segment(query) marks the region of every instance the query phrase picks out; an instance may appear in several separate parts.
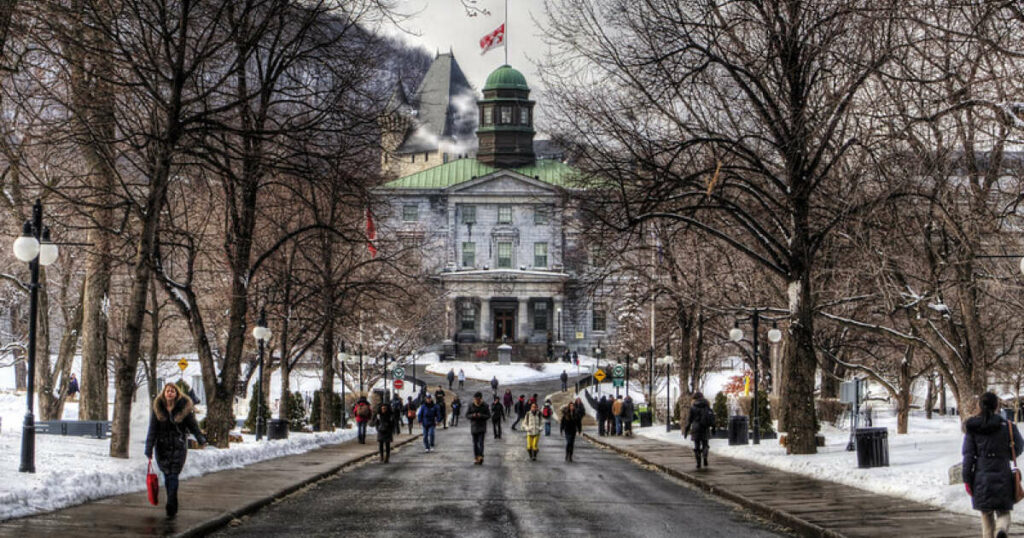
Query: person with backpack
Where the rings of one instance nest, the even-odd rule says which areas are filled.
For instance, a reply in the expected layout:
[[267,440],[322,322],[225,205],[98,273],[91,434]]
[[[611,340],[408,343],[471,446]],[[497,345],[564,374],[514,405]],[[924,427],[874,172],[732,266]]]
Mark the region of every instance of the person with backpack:
[[377,432],[379,459],[380,463],[388,463],[394,434],[394,415],[388,403],[381,403],[377,412],[372,418],[371,423],[375,428]]
[[611,403],[611,411],[614,418],[614,431],[612,435],[622,435],[622,427],[623,429],[622,420],[623,420],[622,413],[623,402],[620,395]]
[[411,396],[407,397],[407,402],[404,408],[408,424],[409,435],[412,435],[412,430],[416,420],[417,408]]
[[562,411],[560,419],[560,431],[566,440],[566,444],[565,461],[571,463],[573,460],[574,445],[576,436],[579,431],[577,428],[578,422],[576,419],[577,408],[575,402],[570,402]]
[[543,417],[540,412],[536,403],[534,403],[525,415],[523,419],[524,429],[527,435],[527,448],[530,459],[535,462],[539,451],[539,441],[541,432],[543,428]]
[[449,390],[452,390],[454,381],[455,379],[455,374],[454,369],[450,369],[446,376],[449,384]]
[[573,415],[576,420],[576,433],[582,433],[583,429],[583,419],[586,413],[584,405],[581,399],[578,396],[573,402],[575,407],[574,408],[574,415]]
[[432,452],[435,442],[435,433],[436,425],[441,419],[441,415],[438,406],[434,403],[431,395],[427,394],[417,413],[417,421],[421,424],[423,441],[425,449],[424,452]]
[[461,409],[461,401],[457,395],[456,395],[451,404],[451,425],[457,428]]
[[496,377],[497,376],[493,376],[491,382],[490,380],[490,384],[495,395],[497,394],[499,383]]
[[491,417],[493,433],[495,439],[500,439],[502,435],[502,420],[504,419],[505,413],[504,407],[500,401],[499,397],[496,394],[493,398],[493,402],[491,406]]
[[632,436],[632,423],[634,419],[634,404],[632,399],[630,396],[626,396],[623,402],[621,411],[622,417],[622,435],[630,437]]
[[458,385],[461,391],[464,387],[464,383],[466,379],[466,376],[463,369],[460,368],[459,372],[458,373]]
[[402,421],[404,414],[404,405],[397,391],[393,395],[391,402],[391,409],[393,416],[393,422],[394,432],[397,436],[401,434],[402,426]]
[[353,408],[353,414],[356,418],[358,443],[365,444],[367,429],[368,424],[372,416],[372,409],[368,401],[365,396],[360,396]]
[[511,426],[512,431],[517,431],[516,427],[523,419],[528,409],[525,398],[525,395],[520,395],[519,399],[515,402],[514,406],[514,410],[516,415],[516,419]]
[[552,417],[553,413],[550,400],[546,400],[544,406],[541,410],[541,413],[544,420],[544,436],[550,436],[551,424]]
[[486,425],[491,416],[490,408],[482,401],[482,393],[478,391],[475,393],[472,401],[468,408],[466,416],[470,421],[471,434],[473,442],[475,461],[475,465],[482,465],[484,458],[484,442],[487,430]]
[[443,429],[447,429],[447,414],[445,398],[446,394],[440,384],[435,392],[435,403],[438,407],[441,418],[440,423]]
[[708,467],[709,437],[715,426],[715,415],[710,405],[701,392],[696,392],[693,396],[693,403],[690,409],[688,421],[683,433],[684,438],[690,435],[694,445],[694,453],[696,460],[696,468]]
[[503,398],[503,404],[506,415],[506,417],[510,416],[513,411],[513,406],[514,398],[512,394],[510,389],[506,389]]

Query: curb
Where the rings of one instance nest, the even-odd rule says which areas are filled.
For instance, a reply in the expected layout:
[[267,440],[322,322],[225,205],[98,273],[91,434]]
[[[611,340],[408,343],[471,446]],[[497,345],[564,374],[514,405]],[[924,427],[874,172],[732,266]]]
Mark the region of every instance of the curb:
[[[175,536],[186,538],[205,536],[228,525],[233,520],[255,512],[264,507],[309,485],[322,480],[369,459],[377,457],[377,451],[344,462],[328,470],[286,487],[268,496],[250,503],[240,508],[226,512],[212,519],[185,530]],[[417,434],[409,438],[393,444],[393,450],[419,439],[422,434]]]
[[706,493],[728,500],[750,510],[757,515],[771,522],[789,527],[801,536],[819,538],[845,538],[845,535],[810,522],[795,515],[773,508],[768,505],[712,484],[692,474],[649,461],[637,453],[618,447],[597,439],[584,432],[583,437],[591,443],[614,451],[649,465],[662,472],[696,486]]

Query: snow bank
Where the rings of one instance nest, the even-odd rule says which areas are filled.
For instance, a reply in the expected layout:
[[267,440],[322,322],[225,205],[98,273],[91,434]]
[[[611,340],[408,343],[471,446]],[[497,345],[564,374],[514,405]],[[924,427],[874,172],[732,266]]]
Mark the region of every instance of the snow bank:
[[[563,371],[574,377],[577,373],[577,367],[564,362],[546,363],[539,364],[537,369],[524,363],[513,363],[509,365],[501,365],[496,362],[445,361],[431,364],[426,368],[427,373],[445,377],[450,370],[454,370],[457,375],[461,368],[465,373],[467,379],[471,379],[489,382],[493,377],[497,377],[500,386],[558,379]],[[589,372],[589,367],[584,367],[584,360],[581,356],[579,371],[581,375]]]

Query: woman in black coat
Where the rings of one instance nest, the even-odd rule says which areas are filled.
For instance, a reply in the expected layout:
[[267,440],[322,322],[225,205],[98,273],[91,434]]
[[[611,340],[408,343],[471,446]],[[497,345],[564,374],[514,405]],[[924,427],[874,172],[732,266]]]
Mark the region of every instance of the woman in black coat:
[[[1007,538],[1010,522],[1010,513],[1014,505],[1015,489],[1011,463],[1015,455],[1019,456],[1024,450],[1024,440],[1015,426],[996,413],[999,402],[995,394],[986,391],[980,398],[981,412],[965,422],[965,436],[962,449],[963,459],[962,475],[967,493],[972,496],[972,507],[981,512],[983,538]],[[1011,451],[1011,431],[1015,452]]]
[[694,452],[697,469],[708,466],[708,454],[710,433],[714,426],[714,414],[709,403],[700,391],[693,394],[693,403],[690,410],[687,424],[683,432],[683,436],[691,435],[694,446]]
[[580,429],[580,421],[577,417],[577,404],[571,401],[563,410],[559,420],[561,432],[566,441],[565,458],[565,462],[572,462],[573,458],[575,438]]
[[394,416],[388,403],[382,403],[369,425],[376,427],[379,453],[381,463],[388,463],[390,455],[392,442],[394,433]]
[[146,440],[145,451],[146,457],[151,460],[155,449],[158,466],[164,475],[167,494],[166,513],[168,517],[174,517],[178,509],[177,493],[180,475],[187,457],[187,434],[191,432],[199,444],[206,445],[206,439],[199,429],[194,413],[193,404],[189,397],[181,393],[176,385],[169,383],[164,386],[162,393],[153,401],[151,417]]

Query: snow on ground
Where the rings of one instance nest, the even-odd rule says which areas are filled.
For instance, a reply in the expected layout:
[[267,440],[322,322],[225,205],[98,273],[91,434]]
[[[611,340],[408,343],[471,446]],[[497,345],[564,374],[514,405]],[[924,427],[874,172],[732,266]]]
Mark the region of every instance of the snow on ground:
[[570,376],[576,376],[578,371],[580,375],[584,375],[590,370],[588,358],[580,356],[580,367],[563,362],[545,363],[530,365],[526,363],[513,362],[509,365],[501,365],[496,362],[489,362],[447,361],[430,364],[426,369],[427,373],[445,377],[450,370],[454,370],[456,376],[461,368],[464,372],[467,378],[476,380],[489,382],[493,377],[497,377],[500,386],[558,379],[563,371],[567,372]]
[[[25,397],[9,392],[0,392],[0,415],[2,422],[0,433],[0,521],[77,504],[112,495],[144,491],[147,462],[143,453],[149,417],[150,402],[144,387],[132,411],[130,459],[109,458],[109,440],[51,435],[36,435],[36,474],[19,473],[21,437],[21,425],[25,410]],[[303,434],[290,433],[288,440],[255,442],[252,435],[243,435],[244,441],[222,450],[210,447],[203,450],[191,450],[182,475],[185,479],[220,470],[240,467],[271,458],[306,452],[324,445],[343,442],[356,437],[355,429],[348,429],[331,433]],[[65,410],[65,418],[76,418],[78,404],[69,402]]]
[[[820,447],[816,455],[786,455],[785,450],[776,440],[763,440],[760,445],[729,446],[726,439],[711,439],[711,466],[716,454],[753,461],[771,467],[823,480],[840,483],[887,495],[909,499],[965,514],[974,514],[962,484],[948,485],[948,469],[961,460],[962,437],[958,418],[954,416],[943,417],[936,415],[930,421],[923,417],[911,416],[908,435],[896,435],[896,417],[880,408],[874,422],[874,427],[887,427],[889,431],[889,467],[862,469],[857,467],[856,452],[847,452],[846,447],[850,437],[849,431],[823,425],[822,432],[826,438],[826,447]],[[666,432],[662,427],[633,429],[642,435],[691,447],[691,442],[681,436],[680,431]]]

